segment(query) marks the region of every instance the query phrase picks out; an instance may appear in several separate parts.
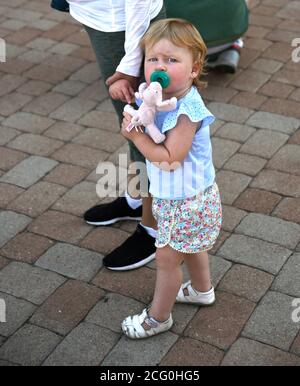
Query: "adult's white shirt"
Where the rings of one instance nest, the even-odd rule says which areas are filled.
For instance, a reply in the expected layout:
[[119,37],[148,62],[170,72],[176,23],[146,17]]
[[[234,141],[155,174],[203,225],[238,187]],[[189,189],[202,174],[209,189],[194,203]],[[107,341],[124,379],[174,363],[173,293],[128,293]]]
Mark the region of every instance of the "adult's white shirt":
[[140,40],[148,28],[152,19],[159,13],[163,5],[163,0],[68,0],[70,7],[70,13],[73,18],[85,25],[96,30],[104,32],[114,32],[125,31],[125,55],[122,59],[116,70],[117,71],[133,76],[139,76],[140,72],[141,64],[143,57],[139,44]]

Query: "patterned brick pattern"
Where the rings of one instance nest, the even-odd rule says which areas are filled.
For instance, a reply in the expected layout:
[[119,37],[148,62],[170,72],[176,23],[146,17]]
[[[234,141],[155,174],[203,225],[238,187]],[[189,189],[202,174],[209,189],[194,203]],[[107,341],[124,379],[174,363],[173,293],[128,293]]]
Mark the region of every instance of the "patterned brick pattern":
[[51,10],[48,0],[0,0],[0,33],[7,43],[7,63],[0,63],[0,298],[7,302],[7,323],[0,323],[0,365],[171,365],[227,365],[231,366],[252,365],[300,366],[300,324],[297,320],[297,302],[300,297],[300,64],[292,61],[292,40],[300,35],[300,2],[289,0],[251,0],[250,26],[247,32],[238,71],[234,74],[208,73],[208,87],[202,95],[217,119],[211,129],[214,157],[224,210],[223,231],[210,254],[213,285],[217,288],[217,302],[210,308],[176,304],[173,314],[175,321],[173,328],[165,334],[143,342],[133,342],[121,336],[120,323],[125,316],[138,312],[152,300],[155,278],[155,262],[131,272],[112,272],[102,268],[102,258],[126,239],[137,225],[127,222],[96,229],[84,223],[81,213],[101,200],[96,193],[96,168],[99,162],[118,162],[118,154],[127,152],[127,142],[119,135],[120,128],[100,73],[86,33],[81,26],[68,15]]

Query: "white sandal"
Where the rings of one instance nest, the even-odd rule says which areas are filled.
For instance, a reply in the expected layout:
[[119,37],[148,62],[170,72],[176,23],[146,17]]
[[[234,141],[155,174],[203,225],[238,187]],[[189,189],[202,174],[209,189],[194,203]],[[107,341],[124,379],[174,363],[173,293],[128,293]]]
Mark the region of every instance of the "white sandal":
[[[176,302],[179,303],[186,303],[202,305],[206,305],[206,306],[214,304],[215,300],[215,298],[214,287],[213,287],[207,292],[202,292],[196,291],[192,286],[190,281],[187,282],[181,285],[180,289],[176,298]],[[185,288],[188,292],[188,295],[185,295],[184,292]]]
[[[126,336],[132,339],[140,339],[150,337],[166,331],[172,327],[173,323],[172,314],[165,322],[158,322],[153,318],[149,317],[146,307],[141,313],[133,316],[129,316],[125,319],[123,321],[121,326],[123,331]],[[145,330],[142,326],[144,322],[151,328]]]

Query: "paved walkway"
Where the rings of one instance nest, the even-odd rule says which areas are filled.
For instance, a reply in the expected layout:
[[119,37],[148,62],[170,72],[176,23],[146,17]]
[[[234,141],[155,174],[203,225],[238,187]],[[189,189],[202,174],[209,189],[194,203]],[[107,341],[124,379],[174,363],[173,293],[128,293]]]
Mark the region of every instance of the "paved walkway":
[[212,277],[217,290],[217,302],[213,307],[200,309],[194,306],[176,305],[174,315],[176,323],[170,332],[143,342],[132,342],[120,334],[120,322],[126,315],[140,310],[151,300],[155,277],[155,264],[131,272],[115,273],[102,269],[102,257],[127,238],[136,227],[136,223],[127,222],[97,229],[85,224],[81,217],[84,210],[99,202],[95,189],[95,169],[100,160],[118,161],[118,154],[126,151],[126,142],[118,133],[118,124],[106,92],[99,78],[98,70],[85,33],[69,16],[49,9],[48,0],[0,0],[0,35],[7,42],[8,60],[0,65],[0,298],[6,301],[7,323],[0,323],[0,363],[26,365],[205,365],[257,365],[262,364],[300,365],[300,299],[300,257],[300,63],[293,63],[291,41],[300,36],[300,2],[285,0],[253,1],[249,27],[238,73],[234,75],[208,75],[209,86],[203,94],[210,108],[219,118],[212,128],[215,161],[224,208],[223,232],[211,255]]

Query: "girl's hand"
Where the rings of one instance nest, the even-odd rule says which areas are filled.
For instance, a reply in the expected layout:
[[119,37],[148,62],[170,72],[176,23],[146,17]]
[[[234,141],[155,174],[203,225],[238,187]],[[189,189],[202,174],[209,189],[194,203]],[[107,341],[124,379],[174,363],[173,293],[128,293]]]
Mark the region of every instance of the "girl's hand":
[[134,102],[134,91],[129,81],[125,79],[121,79],[116,81],[109,87],[109,93],[112,99],[116,100],[120,100],[125,103],[130,103]]
[[143,130],[142,127],[134,127],[130,130],[132,131],[127,131],[127,127],[129,126],[131,122],[132,116],[126,112],[123,112],[123,114],[124,118],[123,118],[121,134],[126,138],[134,142],[135,139],[139,136],[143,134]]

